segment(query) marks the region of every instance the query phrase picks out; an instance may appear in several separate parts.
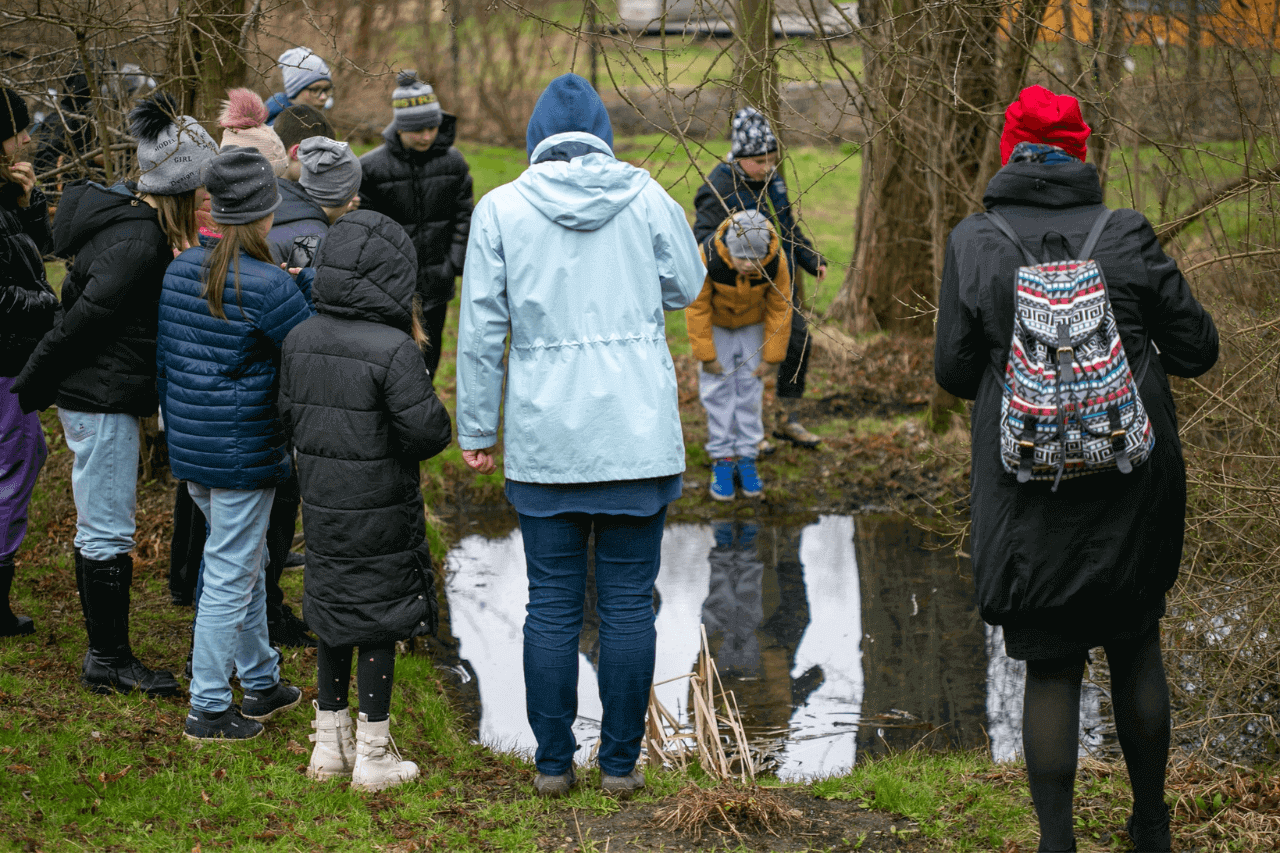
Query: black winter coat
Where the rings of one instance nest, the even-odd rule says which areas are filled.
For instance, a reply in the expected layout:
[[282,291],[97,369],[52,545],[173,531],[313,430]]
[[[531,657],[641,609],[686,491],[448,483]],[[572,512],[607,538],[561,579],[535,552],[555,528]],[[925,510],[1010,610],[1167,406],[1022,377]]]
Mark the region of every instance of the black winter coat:
[[383,213],[404,227],[416,249],[418,266],[417,289],[424,311],[445,304],[454,297],[456,277],[462,274],[474,201],[472,180],[466,160],[453,145],[456,132],[456,117],[445,113],[435,143],[424,153],[403,148],[393,125],[383,131],[384,144],[362,156],[361,208]]
[[58,298],[47,282],[42,256],[50,241],[47,208],[42,192],[35,188],[28,208],[0,204],[0,376],[11,377],[18,375],[36,345],[61,314]]
[[419,476],[419,461],[438,454],[452,440],[449,416],[433,392],[423,357],[410,335],[411,302],[414,292],[416,264],[412,245],[402,228],[376,212],[361,210],[347,214],[331,228],[321,248],[312,293],[318,315],[293,328],[284,342],[280,399],[281,418],[296,450],[308,554],[303,609],[307,623],[327,645],[344,645],[397,640],[435,631],[436,603]]
[[[1115,210],[1093,254],[1103,272],[1121,337],[1156,437],[1152,456],[1131,473],[1105,472],[1063,481],[1055,494],[1048,482],[1019,483],[1002,468],[999,452],[999,425],[1004,369],[1012,336],[1015,269],[1024,262],[1019,249],[980,214],[966,218],[950,234],[944,266],[935,347],[935,374],[940,386],[963,398],[972,399],[971,546],[980,615],[989,623],[1004,625],[1010,655],[1029,659],[1064,656],[1150,625],[1163,613],[1163,595],[1176,581],[1182,550],[1186,496],[1185,472],[1168,374],[1192,378],[1210,369],[1218,357],[1218,335],[1212,319],[1195,298],[1175,262],[1164,253],[1147,218],[1133,210]],[[1053,231],[1065,238],[1069,251],[1078,252],[1103,204],[1095,167],[1075,161],[1066,164],[1014,163],[997,172],[986,189],[984,204],[1003,213],[1035,257],[1045,257],[1044,236]]]
[[700,244],[705,242],[718,228],[725,218],[737,211],[758,209],[767,215],[777,229],[782,240],[790,270],[802,269],[816,276],[819,266],[826,264],[823,256],[815,250],[796,222],[789,200],[787,188],[780,173],[776,172],[766,181],[750,181],[733,163],[720,163],[708,175],[707,180],[695,195],[696,220],[693,226],[695,237]]
[[165,270],[174,256],[153,209],[132,194],[132,185],[117,185],[109,189],[90,182],[79,182],[65,189],[53,226],[53,253],[72,259],[62,286],[63,317],[40,342],[14,385],[26,411],[43,409],[56,402],[59,407],[75,411],[121,413],[144,417],[157,412],[156,369],[156,340],[159,298]]

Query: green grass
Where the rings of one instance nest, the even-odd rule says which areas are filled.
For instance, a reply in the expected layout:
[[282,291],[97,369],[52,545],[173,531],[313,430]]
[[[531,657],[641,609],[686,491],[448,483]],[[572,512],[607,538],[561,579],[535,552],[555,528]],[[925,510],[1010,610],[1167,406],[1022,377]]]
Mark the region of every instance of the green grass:
[[924,838],[949,840],[948,849],[958,851],[1001,850],[1012,840],[1026,849],[1035,839],[1033,813],[1025,791],[1009,786],[996,785],[983,776],[994,769],[988,756],[976,752],[941,754],[907,752],[862,764],[846,775],[813,783],[812,790],[817,797],[850,800],[870,808],[903,815],[916,821]]

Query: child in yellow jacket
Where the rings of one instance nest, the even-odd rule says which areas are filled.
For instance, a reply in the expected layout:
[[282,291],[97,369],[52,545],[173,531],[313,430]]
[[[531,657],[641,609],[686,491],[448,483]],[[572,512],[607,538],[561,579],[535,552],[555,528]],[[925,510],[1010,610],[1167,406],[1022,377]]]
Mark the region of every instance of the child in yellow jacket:
[[763,212],[752,210],[731,214],[700,247],[708,271],[700,295],[686,310],[687,328],[694,356],[700,361],[699,391],[708,419],[707,451],[713,460],[711,494],[714,499],[727,501],[735,498],[735,476],[744,496],[759,497],[763,489],[755,463],[757,446],[764,436],[761,410],[765,376],[775,373],[786,352],[790,330],[791,276],[775,230]]

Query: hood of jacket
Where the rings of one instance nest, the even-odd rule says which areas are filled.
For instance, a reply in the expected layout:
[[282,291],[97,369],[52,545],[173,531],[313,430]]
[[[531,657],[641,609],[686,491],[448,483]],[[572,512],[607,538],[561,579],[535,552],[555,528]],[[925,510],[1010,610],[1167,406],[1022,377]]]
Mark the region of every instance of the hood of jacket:
[[984,204],[987,209],[1000,204],[1027,205],[1050,208],[1063,208],[1102,203],[1102,194],[1096,167],[1074,159],[1067,163],[1012,162],[1000,169],[991,179],[984,193]]
[[106,227],[122,222],[144,220],[158,221],[153,208],[133,195],[131,184],[116,184],[109,189],[89,180],[70,185],[64,192],[53,225],[53,254],[63,258],[73,256],[91,239]]
[[318,253],[312,296],[317,311],[322,314],[348,319],[376,322],[409,332],[411,328],[412,303],[417,281],[417,255],[411,240],[402,227],[389,217],[371,210],[358,210],[344,215],[329,230]]
[[389,151],[399,159],[410,161],[432,157],[448,150],[455,143],[457,128],[457,120],[455,115],[444,112],[437,136],[428,150],[424,152],[411,151],[405,148],[401,142],[395,127],[394,121],[386,126],[382,133],[382,137]]
[[321,206],[313,200],[299,183],[282,178],[277,182],[282,202],[275,212],[274,226],[309,220],[318,220],[328,225],[328,217]]
[[[531,159],[533,163],[513,184],[519,194],[545,216],[560,226],[577,231],[595,231],[608,223],[643,191],[651,179],[647,171],[615,159],[605,141],[584,132],[568,132],[547,137],[535,148]],[[577,150],[580,144],[590,152],[567,160],[542,158],[557,147]]]

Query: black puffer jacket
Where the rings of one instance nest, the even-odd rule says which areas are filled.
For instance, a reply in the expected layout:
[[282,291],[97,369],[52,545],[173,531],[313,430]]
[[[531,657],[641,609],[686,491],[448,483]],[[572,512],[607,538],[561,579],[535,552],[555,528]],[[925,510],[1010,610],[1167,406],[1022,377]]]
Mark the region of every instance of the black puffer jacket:
[[11,377],[16,376],[43,335],[62,314],[58,299],[46,280],[42,252],[48,248],[50,237],[46,202],[39,190],[35,188],[28,208],[0,203],[0,376]]
[[64,193],[53,228],[53,252],[63,258],[73,258],[62,287],[63,318],[41,340],[14,385],[25,410],[43,409],[56,402],[61,409],[151,416],[159,409],[156,387],[156,339],[159,299],[164,273],[173,255],[153,209],[132,194],[131,186],[117,185],[110,189],[88,182],[73,184]]
[[[1015,269],[1024,262],[1018,249],[982,215],[969,216],[956,227],[949,238],[942,279],[935,349],[935,374],[940,385],[960,397],[973,400],[971,496],[973,564],[980,612],[985,620],[1032,637],[1074,637],[1085,648],[1163,612],[1163,595],[1176,580],[1182,551],[1186,495],[1185,471],[1167,374],[1192,378],[1210,369],[1218,357],[1218,335],[1212,319],[1194,297],[1174,261],[1165,254],[1145,216],[1133,210],[1115,210],[1093,254],[1103,271],[1122,340],[1156,436],[1152,457],[1128,475],[1110,471],[1063,481],[1055,494],[1049,482],[1020,483],[1003,469],[999,455],[999,424],[1004,368],[1012,335]],[[984,204],[1001,212],[1037,258],[1047,232],[1063,235],[1071,252],[1078,252],[1103,203],[1095,167],[1075,160],[1068,164],[1012,163],[994,175],[985,193]],[[1048,649],[1034,657],[1056,656],[1069,650]]]
[[322,246],[312,293],[318,315],[293,328],[284,343],[280,401],[281,417],[296,449],[308,553],[303,611],[308,624],[330,646],[402,639],[434,631],[436,616],[433,571],[427,542],[418,462],[442,451],[452,438],[449,415],[434,394],[422,354],[410,336],[410,314],[416,271],[413,247],[403,229],[378,213],[360,210],[343,216],[330,230]]
[[361,208],[383,213],[402,225],[409,235],[417,252],[418,267],[417,288],[424,310],[447,303],[455,294],[455,278],[462,274],[474,202],[472,181],[466,161],[453,145],[456,132],[456,117],[445,113],[435,143],[425,152],[413,152],[403,147],[392,124],[383,131],[384,144],[362,156]]

